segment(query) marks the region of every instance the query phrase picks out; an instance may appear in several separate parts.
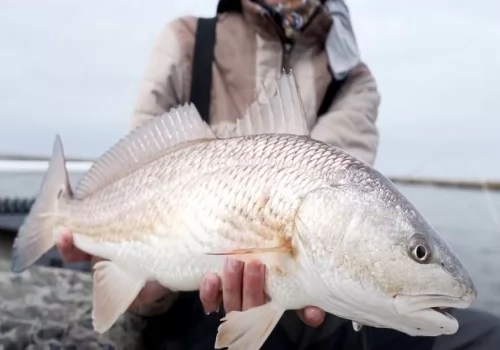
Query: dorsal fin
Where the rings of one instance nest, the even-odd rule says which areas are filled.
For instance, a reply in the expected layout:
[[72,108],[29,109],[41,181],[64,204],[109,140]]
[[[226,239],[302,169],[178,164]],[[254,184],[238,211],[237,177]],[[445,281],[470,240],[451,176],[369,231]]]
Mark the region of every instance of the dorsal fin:
[[266,88],[264,84],[258,89],[256,99],[251,105],[247,107],[246,113],[242,119],[238,119],[236,123],[225,123],[213,128],[218,137],[231,137],[258,134],[284,134],[309,135],[309,130],[301,96],[300,95],[292,71],[288,73],[283,72],[279,78],[273,82],[269,88]]
[[170,152],[173,147],[188,141],[214,139],[215,135],[207,124],[203,121],[196,108],[193,104],[186,104],[177,108],[173,108],[167,113],[161,116],[153,118],[131,131],[114,145],[95,162],[79,183],[75,191],[75,197],[81,199],[101,189],[152,161]]

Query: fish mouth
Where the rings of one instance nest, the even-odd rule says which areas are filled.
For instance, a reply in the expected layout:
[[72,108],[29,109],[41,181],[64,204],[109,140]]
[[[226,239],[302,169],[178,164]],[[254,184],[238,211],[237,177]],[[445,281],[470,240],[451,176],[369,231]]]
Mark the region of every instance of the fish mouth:
[[422,335],[454,334],[458,329],[458,321],[445,310],[451,308],[456,308],[461,309],[468,308],[475,299],[475,295],[471,295],[460,297],[430,294],[426,295],[403,295],[402,294],[394,296],[394,306],[397,312],[401,315],[411,317],[415,324],[415,332]]
[[415,295],[403,294],[399,294],[394,297],[396,301],[397,309],[399,305],[398,313],[400,311],[405,313],[412,312],[424,309],[435,309],[439,312],[447,308],[468,308],[475,298],[473,294],[465,296],[459,297],[433,294]]

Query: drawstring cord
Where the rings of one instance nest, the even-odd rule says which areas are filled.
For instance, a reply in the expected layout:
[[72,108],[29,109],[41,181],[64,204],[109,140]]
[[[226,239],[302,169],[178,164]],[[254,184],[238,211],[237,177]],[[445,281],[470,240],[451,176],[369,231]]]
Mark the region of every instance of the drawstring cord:
[[370,350],[369,341],[366,327],[364,325],[363,327],[360,331],[361,340],[361,344],[362,350]]

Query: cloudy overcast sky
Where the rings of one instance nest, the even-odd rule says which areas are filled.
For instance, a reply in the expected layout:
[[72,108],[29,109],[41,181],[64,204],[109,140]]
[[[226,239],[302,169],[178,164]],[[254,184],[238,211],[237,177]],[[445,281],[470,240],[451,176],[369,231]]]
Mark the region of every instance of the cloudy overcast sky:
[[[348,1],[363,58],[372,69],[378,81],[382,97],[379,121],[381,136],[380,150],[376,166],[390,175],[417,175],[452,177],[500,178],[500,2],[496,0],[432,0],[408,1],[384,0]],[[214,14],[216,0],[186,0],[175,6],[173,1],[161,0],[3,0],[0,17],[0,152],[50,153],[54,135],[61,133],[67,155],[96,157],[127,131],[139,83],[155,38],[166,21],[183,14],[210,15]]]

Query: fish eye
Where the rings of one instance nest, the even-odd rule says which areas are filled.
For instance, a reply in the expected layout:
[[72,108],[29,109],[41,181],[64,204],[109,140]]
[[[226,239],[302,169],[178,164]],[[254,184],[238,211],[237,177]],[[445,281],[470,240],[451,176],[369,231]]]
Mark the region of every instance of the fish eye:
[[424,245],[420,244],[414,248],[413,253],[415,257],[418,261],[423,261],[428,257],[428,253],[426,248]]
[[431,249],[428,243],[423,239],[419,237],[413,239],[410,245],[410,254],[413,259],[417,262],[423,264],[427,263],[430,261],[431,257]]

